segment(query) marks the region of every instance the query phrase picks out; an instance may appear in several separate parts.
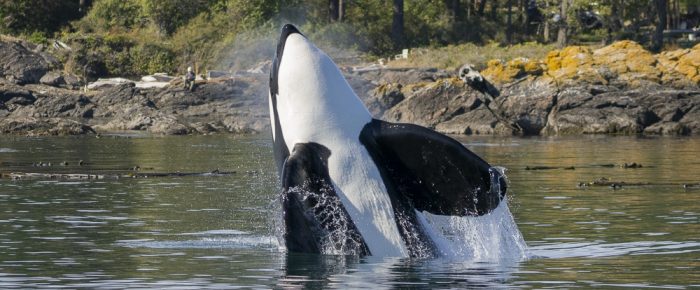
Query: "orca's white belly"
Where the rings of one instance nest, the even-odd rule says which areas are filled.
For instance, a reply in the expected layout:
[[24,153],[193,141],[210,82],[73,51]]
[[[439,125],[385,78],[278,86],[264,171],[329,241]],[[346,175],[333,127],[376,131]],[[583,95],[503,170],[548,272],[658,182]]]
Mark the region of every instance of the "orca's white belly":
[[329,172],[337,192],[344,206],[363,237],[372,255],[377,256],[408,256],[408,252],[399,233],[390,199],[377,167],[362,144],[351,141],[342,148],[331,148],[332,155],[329,159]]

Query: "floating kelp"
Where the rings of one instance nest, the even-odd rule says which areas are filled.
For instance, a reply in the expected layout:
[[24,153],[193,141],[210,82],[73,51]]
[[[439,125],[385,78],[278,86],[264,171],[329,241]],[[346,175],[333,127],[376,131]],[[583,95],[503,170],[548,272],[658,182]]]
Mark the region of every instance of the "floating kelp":
[[631,182],[615,180],[611,180],[607,178],[603,177],[599,179],[589,182],[579,182],[577,187],[592,187],[596,186],[601,187],[601,186],[610,187],[615,189],[620,188],[627,186],[633,186],[637,187],[642,186],[679,186],[688,189],[700,188],[700,183],[666,183],[660,182],[656,183],[652,182]]
[[171,177],[197,176],[206,177],[229,176],[236,173],[235,171],[219,171],[218,169],[210,172],[147,172],[129,172],[123,173],[115,172],[94,174],[96,173],[56,173],[34,172],[0,172],[0,178],[4,179],[21,180],[91,180],[110,179],[133,178],[148,178]]
[[[554,170],[558,169],[569,170],[574,170],[577,168],[613,168],[618,167],[628,169],[636,169],[645,167],[642,164],[634,162],[629,163],[625,162],[625,163],[618,165],[610,163],[606,164],[594,164],[575,166],[526,166],[524,170]],[[645,166],[649,168],[654,166]]]
[[553,170],[557,169],[570,170],[574,170],[577,168],[612,168],[616,166],[615,164],[588,164],[590,165],[570,166],[527,166],[526,165],[525,170]]

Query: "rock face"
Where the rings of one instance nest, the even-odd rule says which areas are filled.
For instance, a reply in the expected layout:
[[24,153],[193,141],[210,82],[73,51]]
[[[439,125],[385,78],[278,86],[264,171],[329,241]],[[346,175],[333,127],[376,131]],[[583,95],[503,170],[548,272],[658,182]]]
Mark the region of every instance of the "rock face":
[[645,49],[637,43],[625,40],[594,50],[590,48],[581,46],[572,46],[550,52],[544,60],[515,59],[505,63],[499,60],[488,61],[488,67],[483,71],[483,75],[496,83],[508,83],[527,76],[553,78],[560,84],[577,84],[586,83],[607,85],[612,84],[621,85],[630,88],[642,87],[652,83],[679,88],[696,88],[700,83],[700,44],[690,49],[682,49],[660,53],[655,55]]
[[[491,99],[465,85],[456,77],[456,73],[432,69],[379,69],[355,71],[345,70],[347,80],[375,118],[396,122],[416,123],[448,134],[545,135],[593,134],[660,134],[677,135],[700,134],[700,46],[653,55],[635,43],[625,41],[598,49],[575,46],[551,52],[544,60],[516,59],[507,62],[492,60],[482,74],[496,85],[501,95]],[[137,86],[131,81],[86,92],[65,89],[81,85],[75,76],[38,68],[29,72],[5,73],[5,79],[0,78],[0,134],[52,135],[67,134],[85,134],[125,130],[140,130],[158,134],[205,134],[218,132],[239,133],[269,132],[268,93],[268,73],[239,73],[233,77],[199,81],[194,92],[184,91],[181,78],[174,78],[165,88]],[[26,58],[37,57],[32,51],[25,51]],[[27,64],[42,64],[42,59],[36,58]]]
[[267,76],[260,75],[250,77],[203,83],[193,92],[186,91],[177,85],[162,89],[138,89],[131,82],[100,91],[92,91],[88,93],[42,85],[31,85],[21,86],[7,82],[0,83],[0,133],[9,134],[48,135],[65,135],[127,130],[142,130],[157,134],[198,134],[218,132],[245,133],[262,132],[268,130],[269,122],[266,91],[260,90],[267,87]]
[[549,78],[529,77],[519,82],[500,86],[501,96],[489,103],[483,95],[451,79],[444,79],[425,85],[411,94],[404,91],[405,99],[378,117],[389,121],[415,123],[449,134],[544,135],[600,134],[655,134],[684,135],[700,133],[700,89],[679,89],[658,85],[649,85],[635,89],[626,89],[611,85],[603,85],[580,82],[575,85],[558,86]]
[[[663,134],[682,135],[699,133],[700,83],[700,45],[693,48],[653,55],[638,44],[630,41],[623,41],[595,50],[578,45],[550,52],[544,60],[515,59],[507,62],[496,60],[489,61],[488,66],[482,73],[486,78],[496,83],[502,95],[489,104],[486,97],[453,80],[437,78],[433,83],[407,84],[400,90],[404,99],[378,116],[390,121],[418,123],[445,133],[460,134],[511,134],[534,135],[599,134]],[[385,96],[380,91],[371,97],[377,100]]]
[[57,65],[57,61],[51,56],[47,54],[30,50],[25,44],[19,41],[0,41],[0,76],[11,82],[18,84],[25,84],[38,83],[48,70]]

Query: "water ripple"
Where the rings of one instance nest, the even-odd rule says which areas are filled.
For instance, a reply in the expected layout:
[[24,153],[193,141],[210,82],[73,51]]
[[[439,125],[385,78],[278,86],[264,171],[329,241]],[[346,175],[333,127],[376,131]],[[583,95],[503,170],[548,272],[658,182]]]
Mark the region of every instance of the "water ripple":
[[584,242],[547,244],[529,247],[528,249],[532,258],[563,258],[586,257],[590,258],[597,257],[609,257],[627,255],[672,254],[700,252],[700,242],[684,242],[662,241],[642,241],[638,242],[612,243]]

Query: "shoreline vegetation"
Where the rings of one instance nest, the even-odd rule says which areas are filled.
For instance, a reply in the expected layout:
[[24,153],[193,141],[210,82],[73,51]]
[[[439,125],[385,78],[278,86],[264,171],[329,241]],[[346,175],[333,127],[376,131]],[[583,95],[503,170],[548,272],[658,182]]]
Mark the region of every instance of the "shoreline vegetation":
[[[353,88],[376,118],[397,122],[416,123],[448,134],[538,135],[625,134],[695,135],[700,131],[700,45],[669,35],[664,46],[663,28],[692,27],[692,13],[700,12],[695,2],[668,0],[670,11],[648,3],[598,2],[572,0],[508,1],[511,6],[494,0],[464,1],[348,1],[136,0],[89,0],[19,1],[0,4],[0,60],[0,134],[33,135],[99,134],[112,131],[135,130],[159,134],[255,133],[269,130],[267,95],[269,66],[276,46],[277,28],[283,22],[299,23],[303,31],[338,63]],[[466,63],[476,68],[501,92],[492,102],[457,78],[457,69]],[[180,75],[190,65],[201,77],[194,92],[184,91]],[[538,3],[535,9],[526,2]],[[532,18],[535,10],[541,18]]]

